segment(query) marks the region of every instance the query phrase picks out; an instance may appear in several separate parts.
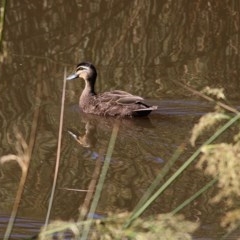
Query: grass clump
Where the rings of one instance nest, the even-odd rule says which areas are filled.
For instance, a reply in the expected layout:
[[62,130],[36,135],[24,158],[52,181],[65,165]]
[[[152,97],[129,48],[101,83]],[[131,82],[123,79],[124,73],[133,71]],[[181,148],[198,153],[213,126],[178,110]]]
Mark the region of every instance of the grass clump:
[[222,200],[228,200],[228,204],[232,205],[232,200],[237,197],[240,197],[240,160],[239,162],[240,156],[240,141],[235,143],[223,143],[204,146],[202,149],[202,155],[197,165],[198,168],[203,169],[205,173],[214,177],[218,176],[218,186],[220,190],[216,196],[211,200],[214,202],[219,202]]
[[224,100],[226,99],[224,92],[224,89],[222,88],[211,88],[208,86],[206,87],[202,90],[202,93],[204,93],[208,95],[210,95],[214,97],[219,100],[221,99]]
[[[199,160],[196,166],[207,175],[209,175],[215,179],[218,187],[218,192],[209,200],[213,203],[219,203],[224,204],[226,208],[226,212],[221,219],[221,226],[227,230],[227,234],[220,239],[225,239],[234,231],[240,227],[240,210],[239,206],[240,190],[240,139],[239,118],[240,114],[235,108],[233,112],[237,115],[231,117],[227,116],[218,105],[215,112],[209,113],[200,118],[199,122],[194,127],[192,131],[192,135],[190,140],[192,145],[194,145],[197,138],[207,130],[211,129],[215,125],[226,119],[230,119],[230,121],[237,119],[234,122],[238,133],[233,136],[230,142],[212,143],[207,144],[200,147],[201,155]],[[223,91],[218,91],[207,89],[205,92],[209,94],[217,95],[216,98],[226,99],[223,95]],[[230,126],[225,130],[229,130]]]
[[196,124],[192,130],[192,134],[190,139],[190,143],[194,146],[197,139],[203,132],[209,129],[216,124],[225,119],[230,119],[228,118],[230,117],[225,114],[217,111],[215,112],[211,112],[206,114],[202,117],[200,119],[198,123],[199,124]]
[[[110,213],[109,217],[102,220],[94,220],[92,227],[91,232],[88,239],[95,240],[111,240],[115,239],[142,240],[146,239],[157,240],[192,240],[191,234],[197,229],[198,225],[197,223],[193,223],[184,219],[183,215],[159,214],[154,217],[144,218],[139,218],[128,228],[122,228],[123,224],[127,221],[131,214],[126,212],[124,213],[112,215]],[[79,225],[87,224],[87,221],[78,222],[74,223],[68,223],[57,221],[49,224],[46,230],[42,232],[39,239],[52,239],[51,236],[57,229],[58,237],[64,235],[63,231],[71,230],[72,234],[72,239],[78,239],[79,234],[81,234],[77,232]]]
[[214,203],[220,203],[226,205],[226,213],[222,216],[221,221],[221,226],[227,230],[227,235],[221,239],[225,239],[228,235],[240,227],[240,210],[239,206],[240,190],[240,150],[240,141],[230,143],[225,143],[213,144],[202,147],[202,155],[197,165],[198,168],[203,170],[205,174],[209,175],[217,179],[218,192],[212,197],[211,202]]

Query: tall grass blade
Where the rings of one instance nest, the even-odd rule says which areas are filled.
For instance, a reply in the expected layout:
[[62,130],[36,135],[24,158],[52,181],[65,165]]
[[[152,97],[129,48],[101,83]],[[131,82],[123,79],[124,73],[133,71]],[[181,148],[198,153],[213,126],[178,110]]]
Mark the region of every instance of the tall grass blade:
[[7,0],[2,0],[0,7],[0,50],[2,50],[3,33],[4,28],[4,24],[5,20],[6,10]]
[[86,216],[88,211],[89,211],[89,207],[97,184],[101,170],[102,162],[102,158],[103,154],[99,154],[99,155],[96,161],[95,168],[93,172],[91,181],[90,182],[88,187],[88,191],[86,195],[83,203],[82,206],[79,207],[79,216],[78,221],[82,221],[84,220]]
[[106,155],[102,169],[99,179],[94,197],[89,211],[88,218],[89,222],[84,226],[82,237],[81,239],[84,240],[86,240],[88,236],[93,220],[93,214],[95,213],[102,191],[104,183],[106,176],[110,163],[116,140],[118,134],[120,123],[119,121],[116,121],[114,125],[108,147]]
[[173,215],[177,213],[182,209],[189,204],[203,193],[209,189],[211,187],[217,182],[217,178],[216,178],[212,180],[203,187],[197,192],[189,198],[186,200],[171,212],[172,215],[173,213]]
[[230,120],[224,125],[220,128],[206,141],[205,141],[203,145],[197,149],[187,161],[170,177],[159,189],[156,193],[152,195],[146,203],[134,214],[129,219],[124,226],[126,228],[138,217],[143,213],[158,196],[173,182],[174,182],[179,175],[198,157],[201,152],[201,148],[206,145],[210,144],[213,141],[226,130],[234,123],[238,120],[240,119],[240,114],[238,114]]
[[8,240],[10,237],[13,227],[22,196],[24,190],[24,186],[26,181],[28,171],[29,163],[30,158],[27,150],[28,147],[25,141],[22,136],[18,131],[16,135],[17,140],[22,147],[26,149],[23,150],[27,152],[23,153],[22,157],[14,155],[8,155],[1,157],[1,163],[12,160],[16,160],[18,163],[20,167],[22,172],[16,196],[11,214],[7,227],[4,237],[4,240]]
[[59,166],[60,160],[61,141],[62,137],[63,118],[64,112],[65,93],[66,85],[66,68],[65,66],[64,71],[63,85],[62,96],[61,104],[60,121],[59,126],[58,141],[57,152],[55,170],[53,182],[51,193],[49,201],[48,209],[45,222],[45,227],[48,225],[51,211],[53,202],[54,195],[56,187]]
[[180,82],[181,81],[172,80],[174,83],[191,92],[198,96],[199,96],[205,99],[210,102],[214,103],[220,107],[226,110],[236,114],[239,114],[239,111],[235,108],[228,105],[219,101],[217,101],[203,93],[198,91],[187,85]]
[[142,206],[149,198],[157,187],[158,187],[159,184],[163,179],[166,175],[177,160],[181,154],[184,150],[185,144],[183,144],[179,146],[171,158],[163,168],[151,185],[144,194],[134,209],[132,214],[134,215]]

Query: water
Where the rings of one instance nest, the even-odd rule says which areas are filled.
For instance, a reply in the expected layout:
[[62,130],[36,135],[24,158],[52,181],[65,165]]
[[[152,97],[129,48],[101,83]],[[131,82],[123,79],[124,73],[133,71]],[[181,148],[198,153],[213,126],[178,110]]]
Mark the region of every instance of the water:
[[[97,214],[103,215],[109,212],[132,210],[144,192],[181,144],[185,144],[185,150],[166,177],[170,177],[195,149],[188,144],[191,129],[201,116],[213,109],[213,105],[179,87],[174,81],[182,81],[200,89],[206,86],[224,87],[229,101],[233,103],[239,101],[239,37],[236,14],[240,6],[234,2],[224,3],[208,1],[205,5],[196,1],[187,2],[183,1],[113,1],[109,2],[99,1],[92,2],[72,1],[65,2],[61,0],[52,2],[30,3],[19,1],[8,2],[6,20],[4,28],[4,57],[0,67],[1,115],[1,142],[0,155],[16,154],[14,128],[19,129],[28,144],[33,121],[37,122],[37,128],[29,172],[13,232],[12,239],[19,239],[35,235],[45,220],[55,166],[64,66],[69,74],[74,71],[76,64],[81,61],[92,61],[98,70],[96,90],[100,92],[112,89],[121,89],[144,97],[151,104],[160,106],[158,110],[151,114],[149,118],[121,120],[117,139],[103,191],[97,210]],[[115,119],[84,115],[78,108],[78,99],[83,87],[81,79],[67,83],[60,166],[51,219],[69,220],[78,218],[78,209],[83,203],[86,193],[66,190],[65,188],[87,190],[98,158],[104,161]],[[208,180],[193,164],[147,211],[145,215],[169,212],[203,186]],[[201,227],[195,235],[195,239],[218,239],[222,232],[219,221],[222,211],[217,207],[207,203],[211,196],[211,190],[197,199],[181,212],[192,221],[201,221]],[[12,208],[21,174],[19,166],[13,161],[0,166],[0,238],[3,236]],[[75,141],[68,132],[69,128],[81,136],[81,144]],[[34,114],[40,101],[39,117],[34,120]]]

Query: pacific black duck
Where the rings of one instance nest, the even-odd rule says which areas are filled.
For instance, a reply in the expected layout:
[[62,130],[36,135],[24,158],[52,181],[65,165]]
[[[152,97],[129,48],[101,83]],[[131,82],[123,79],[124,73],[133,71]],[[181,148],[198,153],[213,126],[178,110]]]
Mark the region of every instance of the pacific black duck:
[[145,100],[139,96],[133,95],[127,92],[119,90],[115,90],[98,94],[95,91],[94,87],[96,80],[97,76],[97,72],[95,67],[91,63],[87,62],[83,62],[79,64],[78,63],[75,73],[67,77],[67,80],[72,80],[77,78],[81,78],[85,80],[85,87],[81,95],[79,100],[79,104],[84,113],[88,113],[107,116],[128,117],[132,117],[147,116],[152,110],[156,110],[158,106],[150,106],[143,102]]

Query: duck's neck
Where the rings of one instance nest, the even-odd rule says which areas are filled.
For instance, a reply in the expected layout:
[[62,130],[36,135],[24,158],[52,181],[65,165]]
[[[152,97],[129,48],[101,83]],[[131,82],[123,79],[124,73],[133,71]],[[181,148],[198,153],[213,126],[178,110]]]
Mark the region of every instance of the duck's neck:
[[89,97],[90,96],[96,95],[94,88],[94,83],[93,81],[85,80],[85,86],[80,98],[80,101],[84,99]]

